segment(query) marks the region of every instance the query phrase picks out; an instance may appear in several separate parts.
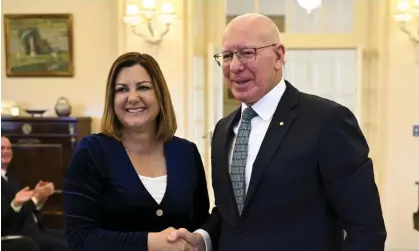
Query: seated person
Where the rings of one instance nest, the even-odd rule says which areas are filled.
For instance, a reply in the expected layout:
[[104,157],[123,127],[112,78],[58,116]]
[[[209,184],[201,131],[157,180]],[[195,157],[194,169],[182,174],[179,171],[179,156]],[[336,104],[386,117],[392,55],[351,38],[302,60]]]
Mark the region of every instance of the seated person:
[[1,246],[1,250],[4,251],[41,251],[36,243],[33,239],[26,237],[21,236],[19,237],[6,239],[2,239]]
[[89,251],[93,250],[112,251],[192,250],[184,240],[172,243],[167,242],[167,237],[174,229],[183,227],[192,231],[201,226],[209,215],[209,202],[206,179],[202,160],[195,144],[184,139],[174,136],[177,126],[176,119],[167,85],[159,66],[155,59],[146,54],[134,53],[126,53],[118,58],[112,65],[108,78],[102,123],[101,133],[87,136],[79,142],[68,168],[64,183],[64,211],[66,219],[66,232],[70,248],[75,251]]
[[[7,176],[7,170],[13,156],[11,141],[6,137],[2,136],[1,141],[1,170],[2,174],[1,191],[1,205],[2,209],[1,228],[2,243],[9,240],[24,236],[33,239],[41,251],[64,251],[68,250],[64,238],[59,238],[56,233],[50,234],[48,230],[43,228],[40,224],[37,214],[50,195],[54,193],[54,186],[51,182],[39,181],[34,190],[28,187],[22,188]],[[6,245],[13,245],[11,242]]]

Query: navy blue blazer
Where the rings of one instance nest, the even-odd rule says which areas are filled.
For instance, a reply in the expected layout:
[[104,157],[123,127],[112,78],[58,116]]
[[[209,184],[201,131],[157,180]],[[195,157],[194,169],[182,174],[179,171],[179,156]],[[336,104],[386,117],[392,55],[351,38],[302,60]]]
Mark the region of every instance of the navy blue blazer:
[[[212,142],[212,179],[216,206],[203,228],[210,234],[214,250],[219,251],[346,251],[383,251],[386,238],[386,231],[381,208],[379,196],[375,182],[372,161],[369,157],[369,148],[356,119],[349,109],[332,101],[300,92],[286,81],[286,90],[274,114],[253,166],[250,182],[242,214],[238,214],[228,170],[228,150],[234,135],[233,128],[240,118],[240,109],[219,121],[214,131]],[[343,238],[343,228],[347,233],[347,238]]]
[[[183,227],[193,231],[207,220],[209,208],[209,201],[205,176],[202,160],[195,144],[183,139],[176,137],[164,144],[167,169],[167,185],[165,193],[160,205],[154,200],[142,183],[133,166],[121,142],[102,134],[94,134],[81,139],[74,153],[65,177],[63,193],[67,240],[71,249],[77,251],[89,251],[93,250],[110,251],[147,251],[147,232],[158,232],[170,227],[179,228]],[[157,213],[158,210],[164,214]]]

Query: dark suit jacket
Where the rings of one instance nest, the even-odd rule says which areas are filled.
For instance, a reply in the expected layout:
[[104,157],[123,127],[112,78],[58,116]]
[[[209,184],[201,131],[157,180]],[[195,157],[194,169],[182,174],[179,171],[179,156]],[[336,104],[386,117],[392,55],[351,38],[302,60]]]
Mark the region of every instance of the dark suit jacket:
[[102,134],[93,134],[82,139],[74,153],[65,178],[64,187],[64,211],[66,219],[66,232],[70,248],[74,251],[89,251],[93,250],[110,251],[147,251],[147,232],[158,232],[170,227],[179,228],[183,227],[192,231],[199,227],[207,220],[209,213],[209,203],[206,180],[202,161],[196,145],[186,140],[176,137],[165,143],[164,148],[167,170],[167,185],[165,194],[160,205],[155,201],[144,186],[134,168],[121,142]]
[[[386,237],[379,196],[374,179],[373,166],[369,155],[369,148],[354,116],[348,109],[332,101],[300,92],[287,82],[286,90],[275,112],[254,164],[251,178],[242,215],[238,215],[228,171],[228,159],[229,145],[234,135],[232,128],[240,119],[240,109],[219,121],[214,132],[212,144],[212,178],[216,205],[209,219],[203,228],[210,234],[215,250],[224,251],[252,251],[256,250],[301,251],[383,251]],[[347,239],[343,240],[342,228],[347,231]]]
[[36,210],[36,206],[31,200],[25,203],[18,214],[11,208],[11,203],[14,197],[19,190],[23,188],[16,183],[12,180],[8,179],[7,182],[2,176],[1,185],[1,208],[2,212],[1,225],[1,236],[12,235],[18,235],[32,233],[38,231],[41,226],[36,223],[33,218],[33,213],[36,217],[38,211]]

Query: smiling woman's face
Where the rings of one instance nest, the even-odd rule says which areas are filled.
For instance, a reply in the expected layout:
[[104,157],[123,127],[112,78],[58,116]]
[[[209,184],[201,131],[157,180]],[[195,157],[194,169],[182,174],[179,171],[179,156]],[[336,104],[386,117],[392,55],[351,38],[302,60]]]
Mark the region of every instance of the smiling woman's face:
[[154,85],[150,76],[144,68],[141,65],[137,64],[129,67],[122,68],[117,76],[114,87],[115,89],[115,95],[114,104],[115,114],[125,129],[136,130],[143,128],[145,126],[154,125],[157,117],[159,115],[160,107],[156,94],[155,85]]

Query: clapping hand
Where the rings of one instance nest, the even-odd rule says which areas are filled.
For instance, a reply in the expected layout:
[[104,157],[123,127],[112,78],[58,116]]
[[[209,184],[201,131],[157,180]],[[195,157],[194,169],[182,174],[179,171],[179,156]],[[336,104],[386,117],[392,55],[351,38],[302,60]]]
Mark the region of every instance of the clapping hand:
[[17,192],[12,202],[13,204],[13,206],[18,207],[22,206],[25,202],[29,201],[34,194],[34,190],[32,190],[28,187],[26,187]]
[[40,205],[44,204],[50,195],[51,196],[54,192],[55,188],[53,183],[40,180],[38,183],[35,187],[34,192],[34,196]]

